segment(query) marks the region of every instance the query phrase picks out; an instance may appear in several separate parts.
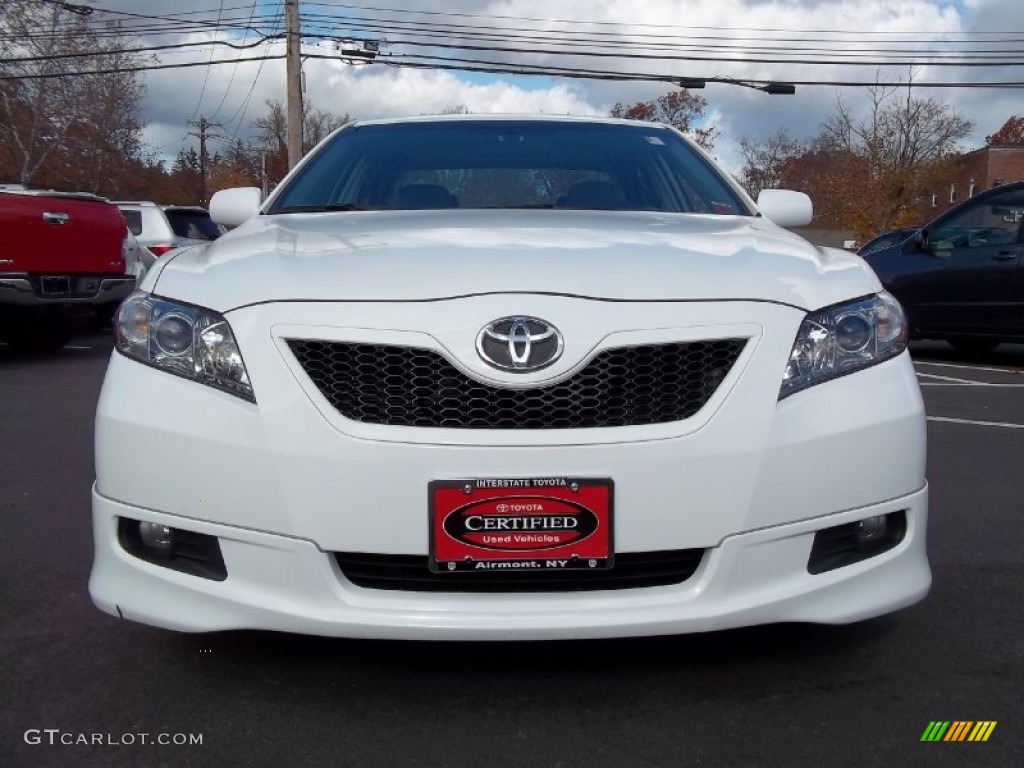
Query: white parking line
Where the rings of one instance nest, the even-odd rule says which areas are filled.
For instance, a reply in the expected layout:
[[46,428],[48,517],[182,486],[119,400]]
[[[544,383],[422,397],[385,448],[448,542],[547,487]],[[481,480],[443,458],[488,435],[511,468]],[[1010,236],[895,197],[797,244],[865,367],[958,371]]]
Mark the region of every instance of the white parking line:
[[1024,387],[1024,383],[1002,383],[980,382],[971,380],[917,372],[918,377],[921,377],[939,380],[934,382],[929,381],[919,382],[920,386],[971,386],[984,387],[1007,388],[1020,388]]
[[73,350],[91,350],[93,347],[85,346],[79,346],[67,345],[62,349]]
[[920,360],[914,360],[915,365],[927,365],[937,367],[942,367],[960,369],[984,371],[1013,374],[1024,374],[1023,370],[1010,368],[999,368],[967,365],[932,362]]
[[935,416],[928,416],[926,420],[937,422],[996,427],[1024,429],[1024,424],[983,421]]

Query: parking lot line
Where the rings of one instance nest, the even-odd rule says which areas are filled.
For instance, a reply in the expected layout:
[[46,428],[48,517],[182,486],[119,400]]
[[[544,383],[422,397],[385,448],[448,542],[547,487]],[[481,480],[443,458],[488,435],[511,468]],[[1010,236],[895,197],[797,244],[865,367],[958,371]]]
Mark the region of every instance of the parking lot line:
[[1024,373],[1021,369],[1009,368],[1000,368],[947,363],[933,362],[921,360],[915,360],[914,365],[926,365],[936,367],[941,367],[1002,373],[1017,374]]
[[1024,424],[984,421],[948,417],[934,416],[928,416],[926,420],[938,422],[961,424],[979,426],[985,426],[1024,429]]
[[939,380],[934,382],[927,381],[918,383],[923,386],[970,386],[1008,388],[1019,388],[1024,387],[1024,383],[1002,383],[982,382],[971,380],[925,373],[917,372],[918,377],[922,377]]

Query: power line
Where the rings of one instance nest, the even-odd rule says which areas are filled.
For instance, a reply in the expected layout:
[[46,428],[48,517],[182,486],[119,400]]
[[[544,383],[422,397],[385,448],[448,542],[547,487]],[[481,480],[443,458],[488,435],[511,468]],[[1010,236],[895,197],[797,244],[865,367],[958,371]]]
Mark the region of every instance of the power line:
[[[507,53],[552,56],[573,56],[583,58],[607,58],[622,59],[724,63],[799,64],[861,66],[893,66],[909,64],[926,64],[930,66],[999,67],[1011,65],[1024,65],[1024,60],[987,59],[983,61],[971,60],[928,60],[927,54],[913,58],[899,57],[888,60],[848,61],[834,59],[780,58],[742,56],[704,56],[673,54],[657,54],[597,51],[565,50],[557,48],[540,48],[526,49],[495,45],[481,45],[451,42],[440,43],[393,37],[387,40],[387,44],[426,48],[439,48],[496,53]],[[1013,52],[1013,55],[1019,55],[1024,52]]]
[[256,47],[273,38],[265,38],[250,44],[238,44],[225,40],[214,40],[203,42],[196,42],[118,49],[102,49],[84,52],[10,58],[0,58],[0,64],[7,64],[29,62],[40,62],[64,60],[79,58],[89,58],[115,54],[133,54],[204,46],[223,45],[238,50],[250,49]]
[[[211,119],[216,118],[226,101],[238,70],[238,62],[233,68],[229,80],[226,86],[221,100],[211,116]],[[250,22],[255,12],[258,0],[253,0],[250,15]],[[249,31],[247,29],[242,43],[248,42]],[[240,52],[239,59],[243,56]]]
[[69,72],[56,72],[21,74],[20,75],[0,74],[0,80],[19,80],[52,79],[89,75],[94,75],[190,68],[205,66],[214,66],[222,64],[233,64],[237,62],[265,61],[284,58],[283,55],[267,55],[256,57],[249,57],[242,59],[228,59],[212,61],[188,62],[169,64],[154,64],[131,67],[68,71]]
[[[793,64],[803,66],[865,66],[1008,67],[1024,64],[1024,51],[1015,49],[954,51],[928,50],[911,51],[873,48],[839,50],[788,46],[784,49],[728,43],[694,45],[692,41],[671,46],[660,34],[655,42],[552,36],[524,27],[507,28],[531,32],[529,36],[482,24],[462,31],[440,28],[464,25],[338,17],[308,14],[306,39],[317,37],[343,41],[362,39],[338,35],[338,27],[372,28],[389,36],[362,40],[400,50],[378,56],[376,63],[398,66],[513,74],[604,79],[678,81],[680,76],[661,72],[642,72],[588,65],[588,61],[676,62],[722,64]],[[259,76],[265,61],[280,58],[269,54],[269,42],[281,36],[267,33],[268,25],[280,25],[280,4],[277,13],[255,15],[256,2],[247,6],[249,16],[232,18],[232,28],[246,32],[242,44],[218,39],[205,44],[226,45],[240,51],[265,44],[265,55],[224,59],[206,61],[146,64],[116,70],[100,67],[76,71],[0,75],[0,79],[33,79],[207,66],[197,111],[201,103],[212,66],[233,63],[232,82],[241,62],[260,61]],[[216,23],[196,16],[194,12],[164,15],[106,11],[149,22],[194,23],[206,30],[226,31],[224,13],[227,8],[221,0]],[[916,84],[920,87],[966,87],[1017,88],[1020,83],[1009,77],[996,81],[970,80]],[[388,9],[392,13],[446,18],[500,19],[511,17]],[[97,55],[165,50],[176,51],[205,43],[188,43],[99,51]],[[575,66],[517,63],[515,59],[538,57],[571,57]],[[58,54],[50,57],[42,56],[0,60],[0,64],[88,56],[92,54]],[[323,7],[381,10],[369,5],[308,3]],[[806,83],[837,85],[861,84],[859,80],[822,79]],[[262,38],[254,43],[246,42],[250,31],[262,26]],[[545,19],[549,22],[611,26],[612,22],[575,22]],[[730,77],[698,78],[712,82],[735,82]],[[438,55],[439,51],[465,51],[470,55]],[[255,79],[240,110],[246,109],[255,85]],[[220,111],[228,95],[226,90],[215,115]],[[522,45],[536,42],[549,44],[545,47]],[[887,58],[866,58],[881,53]],[[722,55],[722,51],[748,55]],[[649,25],[624,25],[636,29]],[[313,55],[309,58],[338,58]],[[233,123],[239,110],[227,122]]]
[[62,9],[78,15],[85,16],[92,14],[94,9],[87,6],[69,3],[61,0],[44,0],[46,3],[60,7]]
[[[246,96],[239,108],[226,122],[230,125],[238,116],[238,123],[233,131],[232,141],[236,140],[244,122],[251,99],[263,68],[267,59],[263,59],[260,63]],[[283,0],[280,0],[277,6],[275,27],[280,33],[282,20]],[[270,45],[269,41],[266,45],[266,49],[269,53]]]
[[[415,44],[425,48],[428,44],[421,38],[446,38],[451,37],[514,43],[555,42],[562,48],[594,46],[604,49],[676,49],[708,51],[725,50],[776,52],[780,50],[774,46],[753,46],[736,42],[694,45],[692,40],[722,40],[718,37],[709,35],[681,38],[665,35],[647,35],[648,40],[659,39],[654,42],[619,38],[613,41],[584,37],[553,36],[544,34],[520,35],[506,30],[538,32],[525,27],[511,27],[444,25],[427,22],[407,22],[365,17],[341,17],[307,14],[307,29],[325,31],[325,37],[334,35],[340,23],[371,31],[413,33],[417,40],[398,39],[390,41],[395,44]],[[1022,52],[1016,49],[990,50],[973,49],[957,50],[871,48],[858,47],[835,51],[835,44],[839,41],[831,40],[829,49],[787,45],[782,50],[800,55],[827,53],[839,58],[854,57],[861,54],[876,53],[910,57],[914,61],[882,62],[864,62],[871,66],[912,63],[922,63],[923,57],[928,59],[960,57],[967,62],[967,57],[986,58],[1001,63]],[[232,26],[247,33],[254,28],[253,7],[249,7],[250,14],[246,17],[237,17],[241,23]],[[761,35],[756,39],[771,43],[795,42],[802,40],[806,42],[827,42],[809,38],[772,38]],[[149,14],[133,14],[133,16],[171,20],[178,24],[187,15],[157,16]],[[980,41],[982,45],[1000,45],[1010,42],[1024,42],[1024,38],[1013,38],[1001,41]],[[961,41],[935,40],[944,45],[973,42],[976,46],[979,41]],[[927,40],[886,41],[884,44],[926,42]],[[211,27],[211,23],[203,19],[195,29]],[[486,47],[520,53],[522,49],[504,49],[498,46]],[[272,22],[277,21],[275,16],[262,16]],[[573,55],[577,51],[567,51],[560,55]],[[444,43],[437,43],[437,47],[451,47]],[[126,31],[137,32],[137,28],[125,28]],[[462,27],[463,31],[455,32],[455,26]],[[162,27],[159,32],[167,32],[170,28]],[[588,34],[611,35],[605,32]]]
[[[388,66],[487,73],[617,81],[637,81],[658,82],[675,85],[683,79],[678,75],[654,73],[625,72],[608,70],[564,68],[538,65],[504,65],[487,62],[473,63],[478,60],[443,57],[413,57],[424,59],[433,59],[435,63],[420,61],[393,61],[391,56],[381,56],[366,65],[384,64]],[[1008,81],[914,82],[914,88],[1003,88],[1016,89],[1024,87],[1024,81]],[[877,85],[876,80],[786,80],[794,85],[845,87],[867,87]],[[710,83],[737,84],[749,83],[763,85],[769,85],[778,81],[753,78],[734,78],[711,76],[692,79]],[[332,59],[336,57],[314,54],[306,54],[306,58],[319,58]]]
[[[864,39],[860,36],[843,38],[775,37],[758,30],[758,34],[738,36],[678,34],[646,33],[641,35],[599,31],[573,32],[521,26],[443,23],[365,16],[334,16],[314,13],[305,15],[311,26],[321,25],[331,27],[340,24],[361,29],[366,25],[384,25],[389,29],[462,37],[472,37],[492,33],[502,38],[585,42],[606,45],[610,41],[617,45],[687,45],[690,40],[726,40],[741,43],[756,41],[788,43],[797,42],[828,43],[831,47],[844,42],[863,43]],[[988,45],[1000,45],[1006,42],[1021,42],[1024,38],[988,40],[967,40],[951,39],[947,36],[929,34],[916,38],[872,41],[882,45],[926,43]],[[1005,34],[1024,35],[1023,31]],[[380,26],[366,27],[379,31]],[[529,36],[517,34],[527,32]]]
[[[681,75],[655,73],[627,72],[577,68],[562,68],[529,64],[505,65],[493,62],[469,63],[477,60],[410,55],[419,59],[431,59],[434,63],[427,61],[400,61],[394,56],[380,56],[364,65],[384,64],[388,66],[501,74],[604,80],[660,82],[674,84],[681,80]],[[0,80],[35,79],[51,79],[74,76],[188,68],[236,63],[236,58],[219,61],[145,65],[135,67],[52,73],[39,73],[23,75],[0,75]],[[956,81],[936,82],[914,81],[913,88],[972,88],[1017,89],[1024,87],[1024,81]],[[792,84],[809,86],[862,87],[877,85],[876,81],[860,80],[790,80]],[[726,78],[718,76],[694,78],[713,83],[735,83],[741,78]],[[281,60],[284,54],[243,58],[241,62]],[[304,58],[339,60],[336,55],[304,54]],[[776,80],[742,78],[742,82],[768,85]]]
[[[202,85],[195,109],[188,122],[192,121],[200,109],[207,85],[209,77],[210,69],[206,68]],[[219,31],[221,19],[223,12],[224,0],[220,0],[219,5],[216,27]],[[210,59],[212,60],[215,54],[214,50],[210,49]]]
[[[550,24],[578,25],[605,27],[613,27],[617,29],[632,28],[679,29],[688,30],[708,30],[726,32],[744,31],[762,34],[766,32],[798,32],[820,34],[854,34],[858,35],[875,34],[883,35],[892,34],[906,34],[901,31],[834,29],[819,29],[797,30],[790,28],[716,26],[712,25],[678,25],[655,23],[637,23],[617,21],[591,21],[575,19],[562,19],[543,17],[530,17],[492,14],[478,14],[463,12],[452,12],[409,10],[391,7],[369,6],[345,3],[307,2],[311,6],[335,8],[364,11],[411,14],[446,18],[493,19]],[[1015,34],[1024,34],[1024,30],[1011,31],[1000,30],[996,31],[966,31],[962,34],[996,35]]]

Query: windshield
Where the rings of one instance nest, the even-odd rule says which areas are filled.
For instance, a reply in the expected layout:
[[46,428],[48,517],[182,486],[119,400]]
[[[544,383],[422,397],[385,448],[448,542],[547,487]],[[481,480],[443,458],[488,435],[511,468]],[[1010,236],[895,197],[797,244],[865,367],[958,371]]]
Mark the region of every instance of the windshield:
[[357,126],[340,132],[282,189],[267,213],[281,213],[320,210],[434,209],[455,208],[553,208],[650,211],[736,215],[751,215],[746,205],[711,165],[672,131],[654,126],[572,122],[462,120]]

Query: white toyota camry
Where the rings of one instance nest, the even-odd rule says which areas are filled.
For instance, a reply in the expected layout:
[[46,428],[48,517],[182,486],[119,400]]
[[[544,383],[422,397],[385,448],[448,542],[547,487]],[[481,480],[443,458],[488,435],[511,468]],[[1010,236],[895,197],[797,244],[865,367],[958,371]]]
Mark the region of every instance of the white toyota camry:
[[781,621],[847,623],[909,606],[927,594],[925,420],[901,309],[857,255],[813,246],[781,228],[808,221],[811,201],[796,192],[768,191],[755,204],[705,154],[668,126],[616,120],[455,116],[351,123],[317,146],[262,205],[254,188],[221,191],[210,206],[217,222],[238,227],[218,241],[160,260],[122,307],[96,420],[95,557],[89,591],[100,609],[123,618],[182,631],[258,628],[351,637],[474,640],[582,638],[681,633]]

